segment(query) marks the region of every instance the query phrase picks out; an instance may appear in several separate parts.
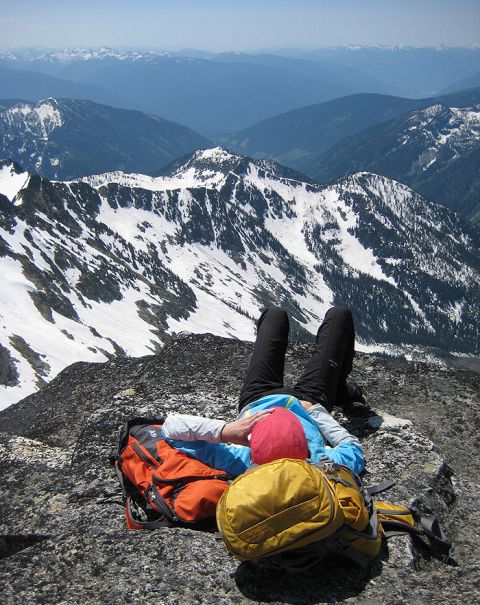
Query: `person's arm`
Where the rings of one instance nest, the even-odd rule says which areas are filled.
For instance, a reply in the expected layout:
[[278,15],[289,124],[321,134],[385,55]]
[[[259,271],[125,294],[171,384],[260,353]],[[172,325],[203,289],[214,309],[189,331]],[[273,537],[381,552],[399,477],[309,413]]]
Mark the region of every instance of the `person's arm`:
[[213,443],[219,443],[222,441],[221,436],[221,432],[227,422],[221,420],[205,418],[198,416],[182,414],[173,414],[167,416],[162,428],[164,435],[168,438],[176,440],[189,441],[203,440]]
[[249,445],[248,437],[253,427],[266,413],[259,413],[247,418],[230,423],[221,420],[202,418],[204,417],[177,414],[168,416],[162,427],[163,434],[175,448],[213,468],[223,470],[234,478],[247,470],[251,463],[249,447],[242,447],[238,445]]
[[307,413],[313,418],[325,440],[333,447],[335,447],[343,443],[356,443],[359,447],[360,445],[358,438],[349,433],[346,429],[335,420],[322,405],[316,404],[307,409]]
[[201,440],[213,443],[229,442],[241,445],[249,445],[249,436],[255,424],[265,416],[271,413],[272,409],[266,409],[258,412],[248,417],[228,423],[222,420],[205,418],[198,416],[180,414],[168,415],[162,428],[164,434],[167,438],[184,441],[192,441]]
[[320,432],[324,438],[332,447],[326,447],[326,454],[328,458],[338,463],[349,467],[357,473],[361,473],[365,467],[365,463],[362,448],[357,437],[351,434],[331,416],[325,408],[319,404],[307,406],[302,402],[303,406],[315,422]]

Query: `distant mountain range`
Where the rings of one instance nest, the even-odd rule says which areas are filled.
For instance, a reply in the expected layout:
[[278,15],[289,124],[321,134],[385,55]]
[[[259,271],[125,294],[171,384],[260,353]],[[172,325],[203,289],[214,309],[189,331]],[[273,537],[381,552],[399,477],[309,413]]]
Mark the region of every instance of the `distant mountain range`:
[[[277,49],[277,54],[318,61],[356,69],[394,88],[393,94],[410,97],[421,97],[436,96],[453,83],[468,78],[480,70],[480,48],[431,47],[391,46],[371,46],[351,45],[341,47],[312,49],[314,50]],[[467,87],[460,86],[455,90],[460,90]]]
[[216,61],[228,63],[247,63],[284,69],[323,81],[327,84],[334,85],[340,90],[365,90],[385,93],[395,91],[395,87],[390,86],[360,70],[330,63],[293,58],[266,53],[225,52],[210,58]]
[[77,360],[101,361],[115,354],[139,355],[157,350],[170,333],[186,330],[250,339],[254,337],[254,319],[265,304],[277,303],[290,311],[294,335],[310,339],[327,308],[337,302],[353,307],[360,347],[403,353],[434,347],[459,353],[479,355],[480,230],[456,214],[419,196],[406,186],[382,176],[361,172],[324,186],[303,182],[299,175],[273,162],[249,160],[217,148],[196,152],[171,165],[160,178],[114,172],[67,182],[53,182],[24,172],[19,166],[4,161],[0,168],[0,261],[2,276],[0,295],[1,386],[3,401],[13,401],[52,378],[62,368]]
[[480,225],[480,104],[469,107],[449,107],[439,103],[407,114],[395,120],[373,126],[354,136],[343,140],[315,159],[306,161],[302,167],[305,173],[320,182],[335,180],[346,173],[366,170],[378,173],[403,182],[430,199],[443,203]]
[[154,172],[177,158],[193,151],[211,146],[210,142],[190,129],[162,119],[136,111],[117,109],[83,100],[61,99],[48,99],[35,103],[8,101],[0,101],[0,158],[11,158],[21,164],[27,170],[52,179],[70,179],[105,171],[120,170],[128,172]]
[[[208,137],[241,130],[269,117],[301,107],[357,93],[376,93],[417,97],[428,96],[463,78],[469,78],[480,69],[480,50],[444,49],[440,52],[434,49],[325,49],[292,57],[263,53],[225,53],[214,55],[200,51],[185,51],[186,55],[149,51],[125,51],[105,49],[64,49],[56,51],[33,49],[0,52],[0,64],[5,71],[0,79],[0,97],[34,101],[47,97],[75,97],[151,113],[190,127]],[[71,90],[75,85],[78,89],[74,95]]]
[[345,138],[356,134],[370,126],[397,118],[413,110],[441,103],[447,106],[466,107],[480,102],[480,88],[432,98],[420,99],[412,99],[376,94],[357,94],[322,103],[300,108],[262,121],[244,130],[216,138],[217,142],[237,153],[242,153],[255,158],[273,159],[292,168],[304,171],[309,159],[324,152]]
[[[106,49],[77,51],[35,52],[0,55],[0,60],[8,68],[16,68],[20,95],[11,85],[7,89],[9,98],[38,99],[37,82],[31,79],[32,70],[55,75],[56,81],[76,82],[78,87],[89,85],[109,92],[116,101],[112,105],[131,108],[160,116],[188,126],[207,136],[239,129],[266,117],[300,106],[357,92],[369,90],[388,93],[388,88],[370,77],[351,69],[325,66],[317,62],[262,55],[222,55],[218,58],[186,57],[164,53],[123,53]],[[42,79],[42,96],[58,96],[45,91]],[[0,95],[5,95],[0,85]]]
[[160,57],[154,61],[118,61],[96,60],[71,63],[62,72],[63,76],[73,80],[104,86],[116,94],[126,95],[132,107],[162,116],[188,126],[207,136],[244,127],[266,117],[313,102],[330,99],[354,92],[370,90],[371,78],[365,76],[365,84],[361,83],[361,74],[356,74],[355,84],[347,75],[338,74],[314,62],[298,61],[304,69],[294,69],[289,59],[268,63],[253,60],[233,61],[196,58]]

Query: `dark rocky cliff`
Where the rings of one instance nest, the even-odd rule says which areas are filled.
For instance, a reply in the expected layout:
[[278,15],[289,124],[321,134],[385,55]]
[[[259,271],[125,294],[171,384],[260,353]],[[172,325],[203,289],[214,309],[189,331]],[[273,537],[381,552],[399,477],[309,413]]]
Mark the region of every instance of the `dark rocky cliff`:
[[[53,603],[293,603],[465,603],[474,602],[480,587],[478,552],[480,517],[476,496],[480,487],[477,439],[480,431],[478,374],[357,354],[352,377],[365,387],[372,410],[366,417],[337,417],[362,439],[366,454],[369,484],[386,477],[398,480],[387,498],[400,503],[415,502],[422,509],[435,511],[447,533],[455,541],[457,566],[447,565],[412,544],[408,537],[394,538],[366,572],[343,560],[329,560],[300,577],[262,571],[235,561],[211,534],[178,529],[166,529],[153,532],[133,532],[126,529],[116,480],[107,460],[122,422],[133,415],[156,415],[179,411],[229,419],[235,415],[236,399],[252,345],[207,335],[181,335],[169,342],[159,355],[141,358],[117,358],[105,364],[77,363],[67,368],[43,390],[0,413],[0,564],[1,602],[6,604]],[[286,383],[297,376],[310,351],[309,345],[293,343],[287,354]]]

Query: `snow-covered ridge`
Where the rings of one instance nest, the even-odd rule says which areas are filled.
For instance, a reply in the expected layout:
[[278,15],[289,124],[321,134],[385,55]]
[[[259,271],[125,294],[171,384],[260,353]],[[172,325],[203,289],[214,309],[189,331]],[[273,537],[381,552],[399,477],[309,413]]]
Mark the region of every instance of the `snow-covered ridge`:
[[[160,50],[150,50],[144,49],[130,50],[108,47],[80,47],[52,48],[32,47],[34,48],[0,49],[0,59],[15,61],[49,61],[68,62],[76,60],[89,60],[109,58],[120,60],[142,60],[155,59],[161,57],[178,57],[179,53]],[[406,45],[369,45],[352,44],[326,47],[326,50],[339,50],[356,52],[368,50],[389,52],[396,51],[408,52],[417,51],[418,47]],[[248,52],[232,50],[228,54],[248,56]],[[439,52],[446,51],[451,47],[442,46],[440,47],[423,47],[435,49]],[[475,50],[479,45],[471,44],[470,49]],[[187,53],[182,59],[197,58],[189,57]]]
[[145,175],[118,171],[85,177],[78,179],[72,182],[83,182],[87,183],[93,187],[98,188],[114,183],[126,187],[139,188],[154,192],[164,191],[172,189],[204,187],[212,188],[219,184],[224,176],[219,173],[204,174],[201,179],[193,167],[180,176],[176,177],[152,177]]
[[[230,173],[239,176],[249,176],[250,181],[259,175],[259,169],[277,179],[276,168],[282,170],[282,167],[271,161],[255,160],[233,154],[218,146],[214,148],[196,151],[183,161],[176,162],[166,176],[152,177],[141,174],[127,173],[117,171],[83,177],[75,180],[85,182],[97,188],[113,183],[128,187],[136,187],[157,192],[167,190],[183,188],[195,188],[200,187],[210,189],[221,187]],[[282,178],[294,182],[296,179]]]
[[428,344],[472,352],[478,345],[479,306],[472,293],[480,286],[480,275],[469,259],[478,257],[478,232],[455,215],[415,194],[411,189],[384,177],[365,172],[348,176],[328,186],[314,185],[285,177],[277,164],[252,161],[219,148],[194,153],[176,164],[161,178],[115,172],[67,182],[33,179],[24,183],[12,165],[2,165],[1,189],[23,206],[10,205],[0,220],[2,288],[0,294],[0,353],[8,362],[9,373],[0,389],[0,402],[11,402],[55,376],[64,366],[76,360],[103,361],[115,354],[141,355],[154,352],[170,333],[185,330],[253,340],[255,319],[265,304],[274,303],[287,307],[301,335],[313,334],[329,306],[340,302],[352,307],[356,315],[359,344],[372,350],[397,351]]
[[[110,59],[124,62],[151,61],[175,56],[166,51],[146,50],[125,50],[106,47],[87,48],[79,47],[55,49],[40,49],[36,48],[21,50],[0,49],[0,59],[14,62],[19,61],[29,62],[68,63],[75,61],[86,61]],[[186,60],[197,60],[189,57],[185,57]]]

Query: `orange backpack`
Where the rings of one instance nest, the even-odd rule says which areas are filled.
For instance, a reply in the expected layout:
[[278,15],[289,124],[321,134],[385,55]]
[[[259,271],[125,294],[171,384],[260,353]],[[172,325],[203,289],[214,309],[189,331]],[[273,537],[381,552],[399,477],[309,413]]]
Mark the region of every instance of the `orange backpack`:
[[214,529],[216,505],[228,485],[229,475],[223,471],[212,468],[170,446],[161,433],[163,419],[141,418],[133,418],[121,429],[118,450],[113,456],[118,478],[122,487],[126,509],[126,522],[129,529],[154,529],[164,526],[176,526],[198,529]]

